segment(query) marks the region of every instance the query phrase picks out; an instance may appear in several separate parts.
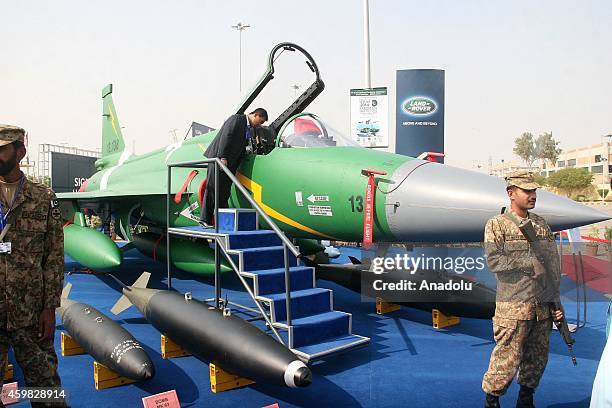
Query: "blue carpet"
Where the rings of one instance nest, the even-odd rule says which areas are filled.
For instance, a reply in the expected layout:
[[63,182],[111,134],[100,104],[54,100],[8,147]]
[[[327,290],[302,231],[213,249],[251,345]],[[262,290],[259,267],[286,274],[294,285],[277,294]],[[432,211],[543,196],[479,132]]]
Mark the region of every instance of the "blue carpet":
[[[110,406],[115,407],[142,407],[141,398],[156,393],[176,389],[183,407],[259,407],[278,402],[281,407],[298,406],[341,407],[353,406],[376,407],[479,407],[484,403],[480,385],[493,345],[490,320],[462,319],[461,324],[445,330],[436,330],[431,327],[431,314],[406,308],[384,316],[375,315],[374,303],[361,301],[360,295],[329,282],[319,281],[320,287],[334,289],[334,308],[353,313],[353,332],[373,338],[370,346],[314,363],[311,367],[314,375],[312,386],[304,389],[288,389],[260,384],[216,395],[210,391],[208,366],[193,357],[162,360],[159,351],[160,335],[133,307],[116,319],[146,347],[156,367],[156,377],[149,382],[96,391],[93,379],[93,359],[88,355],[59,357],[61,378],[70,395],[70,404],[74,407]],[[573,367],[558,333],[553,332],[548,366],[536,395],[537,407],[587,407],[598,362],[605,343],[606,301],[591,301],[588,306],[588,323],[575,336],[578,367]],[[119,287],[110,277],[78,274],[66,275],[66,281],[74,283],[71,298],[88,303],[110,316],[110,309],[119,296]],[[125,265],[115,274],[128,283],[132,283],[143,270],[152,272],[151,287],[165,288],[165,265],[148,260],[132,250],[127,252]],[[177,271],[173,280],[174,287],[182,292],[191,291],[196,298],[213,297],[213,287],[210,280],[198,278]],[[239,291],[239,283],[228,275],[224,280],[223,296],[238,302],[246,302],[246,295]],[[502,406],[513,406],[519,388],[514,384],[502,399]],[[570,318],[575,315],[575,304],[564,300]],[[67,258],[66,271],[71,271],[75,265]],[[23,383],[20,369],[16,366],[16,378]],[[56,349],[59,353],[59,326],[56,335]],[[347,262],[345,255],[338,262]],[[29,406],[23,403],[14,406]]]

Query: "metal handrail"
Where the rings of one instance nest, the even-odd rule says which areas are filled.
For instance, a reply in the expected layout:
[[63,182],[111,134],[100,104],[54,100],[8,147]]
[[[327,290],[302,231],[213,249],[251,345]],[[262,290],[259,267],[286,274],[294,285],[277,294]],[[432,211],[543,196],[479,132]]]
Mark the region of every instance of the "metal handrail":
[[214,162],[222,169],[234,184],[238,190],[242,193],[249,202],[264,219],[280,238],[296,257],[302,257],[299,251],[257,203],[242,185],[231,171],[217,158],[212,158],[203,160],[188,162],[182,162],[169,165],[167,166],[171,167],[208,167],[206,166],[198,166],[198,164],[206,164]]
[[[277,338],[281,344],[286,345],[282,338],[274,327],[271,321],[265,312],[259,301],[258,301],[245,280],[240,274],[238,268],[233,261],[229,255],[228,255],[219,238],[215,236],[215,246],[221,248],[227,260],[232,268],[236,273],[236,274],[256,305],[266,322]],[[218,305],[215,306],[218,307]]]
[[[211,163],[215,163],[215,233],[218,233],[218,169],[221,169],[257,212],[266,222],[283,242],[284,258],[284,265],[286,304],[286,321],[287,326],[291,326],[291,295],[289,265],[289,250],[298,258],[302,256],[299,251],[251,196],[234,175],[218,158],[208,158],[201,160],[168,164],[167,205],[167,229],[170,225],[170,206],[171,186],[171,170],[173,167],[190,168],[208,168]],[[219,308],[220,290],[220,264],[219,241],[215,237],[215,307]],[[223,248],[223,251],[231,266],[239,277],[245,288],[264,316],[280,342],[284,343],[268,319],[265,313],[244,279],[243,279],[235,265]],[[171,286],[170,257],[170,241],[168,237],[167,249],[168,283],[169,289]]]

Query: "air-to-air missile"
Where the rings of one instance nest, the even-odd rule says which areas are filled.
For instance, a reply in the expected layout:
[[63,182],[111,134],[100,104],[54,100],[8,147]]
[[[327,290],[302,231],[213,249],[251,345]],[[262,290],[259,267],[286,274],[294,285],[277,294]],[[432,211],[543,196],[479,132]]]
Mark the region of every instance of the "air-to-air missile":
[[150,379],[155,375],[155,368],[149,356],[138,341],[127,331],[116,322],[89,305],[68,299],[68,295],[72,286],[69,282],[62,293],[61,306],[58,310],[62,324],[71,337],[89,354],[98,362],[124,377],[139,381]]
[[210,307],[205,303],[192,298],[188,295],[166,290],[146,289],[150,273],[144,272],[134,285],[123,287],[123,295],[111,310],[117,315],[133,304],[154,327],[202,361],[217,364],[225,370],[232,373],[258,382],[286,386],[294,388],[308,386],[312,380],[311,370],[289,350],[264,332],[240,318],[226,313],[219,309]]
[[[253,198],[290,238],[359,242],[363,240],[366,178],[362,173],[363,168],[386,172],[375,177],[373,242],[482,242],[485,223],[508,203],[503,179],[471,171],[400,155],[364,148],[331,128],[321,118],[303,111],[324,89],[316,61],[304,50],[295,44],[283,43],[274,47],[269,56],[267,70],[254,89],[233,113],[244,113],[274,76],[274,61],[283,53],[302,55],[314,75],[313,83],[281,114],[266,127],[258,129],[261,142],[256,154],[247,155],[237,173],[237,178],[252,194]],[[217,132],[199,135],[142,155],[134,155],[126,149],[112,98],[112,85],[103,89],[102,157],[96,162],[97,172],[82,187],[81,192],[57,194],[62,206],[68,208],[67,219],[75,217],[85,208],[110,208],[118,234],[128,241],[134,241],[130,227],[136,224],[160,231],[166,228],[167,164],[203,160],[202,154]],[[207,169],[174,168],[171,180],[170,227],[196,226]],[[554,232],[609,219],[608,215],[547,191],[538,191],[538,201],[534,211],[544,217]],[[106,245],[95,247],[90,236],[87,240],[73,239],[80,230],[70,227],[65,230],[66,240],[80,243],[80,247],[71,246],[69,253],[85,266],[93,267],[88,260],[116,257],[116,252]],[[246,209],[251,205],[233,189],[229,205]],[[97,256],[90,255],[91,250],[99,252]],[[176,266],[182,259],[172,259]],[[79,251],[89,255],[78,257]]]

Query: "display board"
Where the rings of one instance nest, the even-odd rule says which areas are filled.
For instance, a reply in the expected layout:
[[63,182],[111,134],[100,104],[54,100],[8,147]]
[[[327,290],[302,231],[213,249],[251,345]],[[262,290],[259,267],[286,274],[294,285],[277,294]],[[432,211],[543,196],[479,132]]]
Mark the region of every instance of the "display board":
[[[395,152],[401,154],[417,158],[421,153],[428,152],[444,153],[444,104],[445,74],[444,70],[426,69],[411,69],[409,70],[397,70],[396,75],[396,131]],[[439,161],[443,162],[443,157]]]
[[378,87],[380,88],[360,89],[350,89],[350,120],[351,138],[362,146],[367,147],[387,147],[389,142],[388,121],[388,96],[386,87]]
[[76,192],[86,180],[96,172],[95,165],[97,158],[71,154],[55,152],[50,152],[51,156],[51,167],[50,171],[51,187],[55,192]]

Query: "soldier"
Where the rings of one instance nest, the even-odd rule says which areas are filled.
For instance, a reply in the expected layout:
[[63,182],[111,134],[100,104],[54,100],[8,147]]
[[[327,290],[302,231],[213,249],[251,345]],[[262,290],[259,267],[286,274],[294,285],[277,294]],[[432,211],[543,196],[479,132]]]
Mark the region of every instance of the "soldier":
[[[553,234],[543,218],[529,211],[536,206],[536,189],[540,187],[529,172],[519,170],[506,177],[508,196],[510,200],[510,210],[489,220],[486,225],[484,240],[489,269],[496,274],[497,284],[496,310],[493,319],[493,331],[496,345],[492,353],[488,369],[483,378],[482,388],[486,394],[485,407],[499,407],[499,397],[505,393],[517,371],[520,390],[516,407],[533,407],[533,394],[547,365],[550,333],[552,326],[549,302],[559,299],[559,261]],[[540,242],[546,249],[545,254],[535,254],[526,238],[518,227],[519,222],[529,218],[533,224]],[[563,317],[562,310],[552,310],[553,318],[560,321]]]
[[[53,191],[42,185],[30,182],[20,170],[19,162],[25,157],[24,130],[18,127],[0,124],[0,241],[0,337],[0,385],[3,380],[8,348],[12,347],[18,364],[22,369],[27,387],[61,387],[57,370],[58,360],[54,350],[55,310],[59,305],[63,283],[64,260],[63,255],[63,233],[59,207]],[[32,401],[32,407],[53,406],[65,406],[64,402],[53,405]]]

